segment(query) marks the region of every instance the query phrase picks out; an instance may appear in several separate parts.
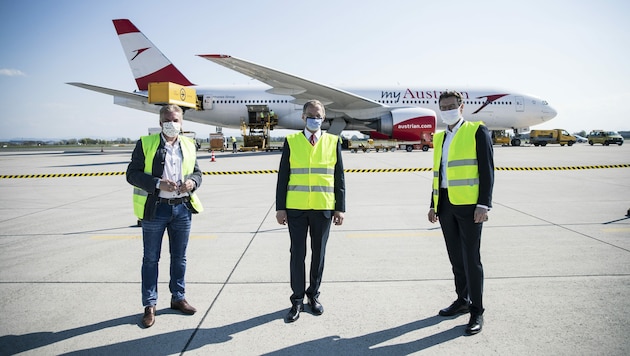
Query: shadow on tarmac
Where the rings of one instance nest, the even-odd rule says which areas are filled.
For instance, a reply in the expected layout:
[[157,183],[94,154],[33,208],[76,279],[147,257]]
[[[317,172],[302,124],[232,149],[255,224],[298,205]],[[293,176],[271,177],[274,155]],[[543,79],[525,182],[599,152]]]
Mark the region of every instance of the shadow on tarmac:
[[[432,326],[450,318],[433,316],[396,327],[348,339],[332,336],[298,344],[266,354],[276,356],[314,353],[327,354],[363,355],[396,355],[413,353],[463,336],[464,324],[408,343],[371,348],[376,345],[398,337],[410,332]],[[284,309],[220,327],[205,329],[186,329],[113,344],[70,352],[62,355],[103,354],[138,354],[167,355],[178,354],[208,345],[229,342],[234,334],[283,318],[286,311]],[[0,337],[0,353],[4,355],[12,355],[32,350],[100,330],[125,325],[135,325],[142,328],[138,314],[119,318],[58,332],[39,332],[21,335],[8,335]],[[159,310],[157,315],[170,314],[170,309]]]
[[288,347],[277,351],[265,354],[266,355],[282,356],[287,355],[326,354],[361,355],[404,355],[420,351],[445,342],[464,336],[464,325],[458,326],[411,342],[372,348],[371,347],[403,335],[410,332],[418,330],[438,324],[442,321],[450,319],[439,316],[433,316],[425,319],[416,321],[392,328],[348,339],[341,338],[337,336],[331,336]]
[[104,329],[124,325],[140,325],[139,320],[137,315],[133,315],[105,321],[72,329],[56,332],[38,332],[21,335],[6,335],[0,337],[0,354],[5,355],[12,355],[52,344],[81,335],[86,334]]
[[[188,348],[191,343],[199,347],[209,344],[214,344],[226,342],[232,339],[232,335],[284,317],[285,309],[220,327],[207,329],[192,329],[180,330],[164,334],[153,335],[148,337],[92,348],[70,352],[62,355],[82,355],[86,354],[113,355],[135,354],[166,355],[179,354],[189,350]],[[140,315],[132,315],[59,332],[39,332],[22,335],[9,335],[0,337],[0,355],[12,355],[52,344],[75,337],[108,328],[126,325],[135,325],[142,328]],[[157,310],[156,315],[175,314],[180,314],[170,309]]]

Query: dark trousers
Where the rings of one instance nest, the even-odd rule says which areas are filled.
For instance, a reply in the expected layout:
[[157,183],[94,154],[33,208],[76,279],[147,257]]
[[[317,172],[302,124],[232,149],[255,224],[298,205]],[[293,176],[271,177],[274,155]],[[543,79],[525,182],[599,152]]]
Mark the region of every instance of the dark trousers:
[[484,311],[482,298],[484,274],[480,256],[480,247],[482,227],[483,223],[474,223],[474,215],[475,205],[452,205],[449,200],[447,189],[440,189],[440,193],[438,209],[438,216],[445,240],[448,254],[454,276],[455,287],[459,302],[471,302],[471,312],[480,313]]
[[[287,220],[291,243],[290,252],[290,274],[292,294],[290,298],[293,304],[302,303],[305,294],[311,298],[319,296],[319,288],[321,284],[324,266],[326,244],[328,239],[332,218],[332,211],[310,210],[287,210]],[[305,291],[305,262],[307,247],[306,242],[310,231],[311,251],[312,253],[310,270],[309,287]]]

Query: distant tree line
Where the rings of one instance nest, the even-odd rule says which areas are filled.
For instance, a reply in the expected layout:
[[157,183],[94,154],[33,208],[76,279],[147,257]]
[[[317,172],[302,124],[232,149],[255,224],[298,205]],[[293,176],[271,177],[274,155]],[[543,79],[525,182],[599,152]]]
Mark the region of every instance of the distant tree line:
[[127,144],[131,144],[137,142],[129,138],[105,139],[84,138],[76,139],[72,139],[48,140],[22,139],[17,139],[6,141],[0,141],[3,145],[20,146],[34,146],[57,145],[67,145],[71,146],[80,145],[104,145]]

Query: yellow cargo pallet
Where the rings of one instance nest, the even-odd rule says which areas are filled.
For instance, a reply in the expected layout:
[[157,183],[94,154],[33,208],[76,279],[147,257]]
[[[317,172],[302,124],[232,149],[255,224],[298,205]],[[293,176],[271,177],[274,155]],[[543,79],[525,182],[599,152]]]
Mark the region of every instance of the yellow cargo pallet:
[[196,90],[193,88],[186,87],[170,82],[156,82],[154,83],[149,83],[148,88],[148,102],[152,104],[171,104],[196,109],[197,107],[197,103]]

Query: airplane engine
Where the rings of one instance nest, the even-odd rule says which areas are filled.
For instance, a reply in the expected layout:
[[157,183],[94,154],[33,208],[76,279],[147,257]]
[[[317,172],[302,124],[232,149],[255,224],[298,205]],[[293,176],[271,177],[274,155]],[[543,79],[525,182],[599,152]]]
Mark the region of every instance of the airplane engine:
[[429,132],[434,134],[436,125],[436,114],[433,110],[421,108],[401,108],[392,110],[392,111],[367,125],[369,127],[377,131],[378,135],[371,135],[375,138],[389,138],[404,141],[421,141],[424,136],[423,134]]

